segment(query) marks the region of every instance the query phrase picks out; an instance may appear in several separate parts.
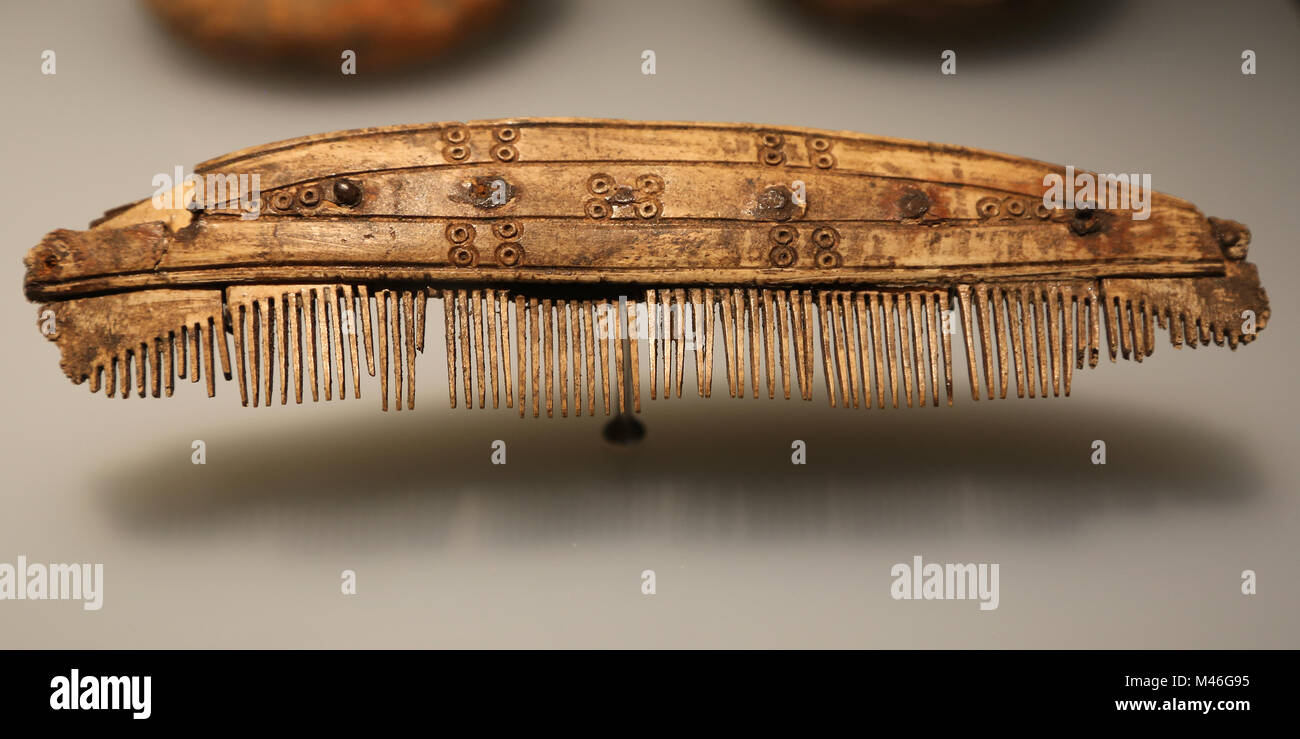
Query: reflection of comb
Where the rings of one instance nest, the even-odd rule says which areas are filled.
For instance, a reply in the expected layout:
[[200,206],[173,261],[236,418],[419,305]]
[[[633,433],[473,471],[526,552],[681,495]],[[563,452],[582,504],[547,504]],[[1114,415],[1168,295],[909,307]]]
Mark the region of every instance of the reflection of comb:
[[212,396],[217,360],[228,380],[234,373],[246,405],[360,395],[360,374],[379,375],[383,406],[414,407],[416,353],[424,348],[426,298],[443,298],[450,402],[562,415],[641,409],[643,385],[650,398],[681,396],[686,367],[693,367],[699,396],[710,396],[716,354],[731,396],[813,397],[815,373],[823,373],[830,404],[862,408],[952,402],[954,345],[963,345],[972,398],[1069,394],[1073,370],[1097,364],[1104,325],[1109,356],[1141,359],[1153,351],[1155,324],[1169,329],[1173,345],[1249,342],[1268,319],[1268,305],[1254,266],[1244,262],[1250,232],[1236,223],[1205,218],[1190,203],[1155,193],[1147,221],[1120,210],[1053,210],[1043,205],[1044,175],[1063,171],[1042,163],[968,149],[805,129],[561,119],[405,126],[321,135],[245,150],[199,165],[198,174],[260,175],[260,217],[242,220],[236,194],[205,209],[160,211],[148,200],[111,212],[86,231],[54,231],[27,256],[26,295],[44,301],[42,327],[59,345],[67,376],[113,395],[172,393],[175,376],[205,379]]

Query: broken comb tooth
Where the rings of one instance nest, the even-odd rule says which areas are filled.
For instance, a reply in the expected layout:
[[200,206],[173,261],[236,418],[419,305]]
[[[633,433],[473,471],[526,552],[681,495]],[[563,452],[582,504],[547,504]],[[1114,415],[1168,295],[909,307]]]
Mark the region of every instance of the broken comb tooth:
[[953,404],[954,362],[974,398],[1070,396],[1076,370],[1096,366],[1102,353],[1139,361],[1154,352],[1156,330],[1168,331],[1173,346],[1250,344],[1271,317],[1256,267],[1245,261],[1251,233],[1238,222],[1205,217],[1188,202],[1151,192],[1142,218],[1115,203],[1055,204],[1045,183],[1073,170],[976,150],[806,129],[732,125],[519,119],[377,128],[315,136],[235,152],[197,166],[198,179],[220,178],[219,199],[164,210],[147,200],[111,211],[85,231],[55,230],[26,255],[25,295],[41,304],[38,328],[59,347],[64,373],[111,397],[173,395],[178,376],[215,393],[218,368],[248,405],[356,398],[377,373],[380,407],[415,408],[417,355],[424,351],[428,298],[442,306],[449,404],[500,409],[549,418],[641,411],[643,380],[650,400],[680,397],[692,371],[699,397],[711,398],[714,371],[725,374],[729,398],[816,398],[846,410]]

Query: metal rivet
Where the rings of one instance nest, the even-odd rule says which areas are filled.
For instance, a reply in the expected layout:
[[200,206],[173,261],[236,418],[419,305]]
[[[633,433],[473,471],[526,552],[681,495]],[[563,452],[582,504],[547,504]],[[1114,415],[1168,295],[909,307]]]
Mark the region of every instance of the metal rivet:
[[334,196],[337,203],[344,206],[353,206],[359,203],[361,199],[362,193],[360,186],[353,181],[344,179],[335,182],[333,188]]
[[1069,226],[1072,232],[1079,236],[1087,235],[1098,231],[1101,227],[1101,218],[1098,213],[1091,208],[1080,208],[1075,210],[1074,214],[1070,222]]
[[923,192],[919,190],[908,190],[899,198],[898,205],[900,213],[903,218],[919,218],[927,212],[930,206],[930,202],[928,196]]

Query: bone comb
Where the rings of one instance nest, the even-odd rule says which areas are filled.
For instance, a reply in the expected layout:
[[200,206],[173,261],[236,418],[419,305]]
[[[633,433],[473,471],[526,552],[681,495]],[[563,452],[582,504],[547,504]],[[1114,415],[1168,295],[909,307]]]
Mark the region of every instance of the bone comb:
[[1268,303],[1255,267],[1244,259],[1251,234],[1239,223],[1205,217],[1187,201],[1152,192],[1148,218],[1084,202],[1070,209],[1046,206],[1046,181],[1066,169],[990,152],[838,132],[746,125],[519,119],[365,129],[313,136],[239,151],[198,165],[196,176],[229,184],[222,200],[157,207],[152,198],[111,211],[84,231],[54,230],[26,257],[25,295],[40,303],[40,330],[60,347],[62,369],[72,381],[113,397],[172,395],[178,377],[215,393],[217,366],[247,406],[374,396],[385,411],[415,409],[417,355],[425,350],[427,301],[441,303],[449,402],[453,408],[511,410],[522,416],[572,417],[628,412],[690,396],[823,400],[832,408],[871,409],[952,405],[955,379],[965,376],[972,399],[1069,396],[1076,371],[1121,358],[1141,361],[1154,350],[1157,328],[1168,331],[1173,347],[1249,343],[1268,321]]

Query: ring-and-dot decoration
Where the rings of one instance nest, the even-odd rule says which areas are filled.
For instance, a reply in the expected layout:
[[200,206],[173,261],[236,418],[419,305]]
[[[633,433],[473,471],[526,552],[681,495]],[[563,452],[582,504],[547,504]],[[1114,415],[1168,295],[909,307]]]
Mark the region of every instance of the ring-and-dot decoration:
[[[799,240],[799,231],[791,225],[780,224],[771,228],[769,232],[769,241],[773,244],[768,255],[771,266],[778,268],[788,268],[794,266],[798,261],[797,245]],[[813,252],[812,263],[820,268],[834,268],[842,265],[842,258],[837,250],[841,236],[835,228],[828,226],[822,226],[814,229],[808,237],[808,242]]]
[[446,240],[452,244],[448,251],[448,259],[451,264],[458,267],[472,267],[477,265],[479,260],[478,249],[473,245],[476,237],[476,229],[473,224],[461,222],[453,222],[448,225],[445,231]]
[[587,191],[591,195],[584,204],[584,212],[590,218],[597,220],[606,219],[652,219],[662,214],[662,204],[658,197],[665,189],[665,182],[659,175],[648,173],[637,175],[632,185],[620,185],[614,177],[605,173],[595,173],[587,179]]
[[761,163],[771,166],[777,166],[783,164],[786,160],[784,149],[785,139],[782,133],[768,131],[759,133],[759,141],[758,158]]
[[807,140],[807,145],[809,152],[809,159],[816,168],[823,169],[830,169],[834,167],[836,163],[836,159],[834,155],[831,151],[832,145],[832,140],[824,137],[814,137]]
[[[1008,196],[1002,197],[986,196],[977,200],[975,208],[979,218],[986,221],[1045,220],[1053,219],[1053,211],[1039,200],[1018,196]],[[1068,217],[1067,211],[1062,211],[1059,220]]]
[[443,130],[442,137],[444,143],[443,152],[444,158],[451,162],[463,162],[468,160],[471,154],[470,139],[470,133],[468,128],[464,126],[452,126]]
[[502,240],[494,250],[494,257],[497,263],[506,267],[512,267],[520,265],[524,258],[524,250],[519,241],[522,230],[521,224],[514,221],[504,221],[493,224],[494,236]]
[[494,138],[498,142],[493,148],[492,152],[495,159],[502,162],[512,162],[517,160],[518,152],[514,144],[520,138],[520,131],[517,127],[505,126],[494,130]]
[[353,179],[342,178],[338,179],[309,183],[280,188],[264,196],[264,207],[278,213],[311,213],[325,202],[331,202],[341,207],[351,208],[360,204],[363,194],[361,185]]
[[769,252],[769,261],[773,267],[784,268],[792,267],[797,261],[797,252],[793,245],[798,237],[798,232],[794,227],[786,225],[779,225],[773,227],[769,232],[769,239],[774,245]]
[[814,263],[820,268],[832,268],[839,267],[842,262],[842,258],[836,250],[840,241],[840,233],[832,227],[824,226],[813,230],[810,240],[815,249],[814,256]]

